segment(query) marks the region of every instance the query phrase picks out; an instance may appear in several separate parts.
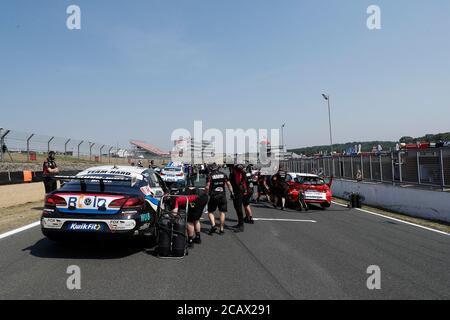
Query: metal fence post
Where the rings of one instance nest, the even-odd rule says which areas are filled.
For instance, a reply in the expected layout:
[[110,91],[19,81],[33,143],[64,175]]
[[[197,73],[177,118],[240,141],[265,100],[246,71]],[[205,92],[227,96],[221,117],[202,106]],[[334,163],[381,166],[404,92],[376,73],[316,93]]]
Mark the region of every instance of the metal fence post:
[[106,145],[102,145],[99,151],[100,153],[100,162],[102,162],[102,151],[105,146]]
[[111,161],[111,152],[114,147],[110,147],[110,149],[108,151],[108,163],[112,162]]
[[[3,161],[3,139],[1,139],[0,142],[0,161]],[[2,134],[3,128],[0,128],[0,137],[2,137]]]
[[332,155],[332,176],[334,177],[336,176],[335,169],[335,159]]
[[92,153],[92,149],[95,144],[96,143],[93,143],[89,142],[89,146],[90,144],[89,149],[89,159],[91,162],[92,158],[91,160]]
[[29,162],[30,160],[30,141],[35,134],[31,134],[27,139],[27,158]]
[[369,159],[370,175],[370,180],[373,181],[373,175],[372,160],[372,155],[369,155]]
[[383,182],[383,171],[382,160],[382,156],[380,153],[379,157],[379,161],[380,173],[380,181]]
[[67,155],[67,147],[68,143],[72,140],[70,138],[65,142],[64,149],[64,155]]
[[80,147],[82,143],[83,145],[84,141],[82,141],[78,144],[77,148],[77,152],[78,160],[80,157]]
[[395,185],[395,175],[394,160],[393,152],[391,152],[391,162],[392,178],[392,184]]
[[363,156],[361,153],[360,158],[361,174],[361,179],[364,180],[365,180],[364,169]]
[[350,156],[351,162],[351,178],[353,181],[354,177],[354,173],[353,160],[353,156]]
[[48,139],[48,150],[46,151],[50,152],[50,144],[54,139],[56,137],[51,137],[49,141]]
[[445,183],[444,166],[443,155],[443,151],[444,150],[440,149],[440,162],[441,180],[441,188],[443,192],[445,190],[444,185],[445,187]]
[[421,183],[421,178],[420,161],[420,152],[418,151],[416,152],[417,166],[418,182],[419,186]]
[[402,175],[402,161],[401,152],[399,152],[398,155],[399,171],[399,180],[401,184],[403,182]]
[[[3,148],[6,146],[4,140],[5,142],[5,138],[10,132],[10,130],[6,130],[4,134],[0,136],[0,157],[1,155],[0,160],[3,161],[4,161],[4,152]],[[5,148],[5,152],[7,149]]]

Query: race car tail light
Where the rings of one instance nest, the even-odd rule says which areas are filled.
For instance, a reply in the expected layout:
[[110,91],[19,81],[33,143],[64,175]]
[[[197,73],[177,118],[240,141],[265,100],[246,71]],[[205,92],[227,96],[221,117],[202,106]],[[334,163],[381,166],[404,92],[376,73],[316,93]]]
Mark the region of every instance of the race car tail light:
[[141,197],[135,197],[131,198],[128,198],[123,207],[124,208],[140,207],[140,206],[144,205],[145,202],[143,198]]
[[181,173],[178,173],[177,176],[183,176],[185,174]]
[[122,198],[114,200],[109,204],[109,206],[107,207],[112,208],[120,208],[124,205],[128,198]]
[[131,208],[138,207],[142,206],[145,202],[143,198],[141,197],[133,197],[129,198],[123,198],[117,199],[113,201],[109,204],[109,208]]
[[66,200],[63,198],[59,196],[55,195],[47,195],[45,199],[45,205],[48,206],[52,207],[59,206],[66,206],[67,204]]

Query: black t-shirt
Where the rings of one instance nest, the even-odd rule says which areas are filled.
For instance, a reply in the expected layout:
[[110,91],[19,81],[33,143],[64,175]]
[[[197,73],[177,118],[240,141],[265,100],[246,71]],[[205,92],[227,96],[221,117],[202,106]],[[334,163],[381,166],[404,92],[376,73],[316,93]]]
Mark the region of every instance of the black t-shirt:
[[287,172],[283,170],[279,170],[277,173],[277,175],[279,182],[284,183],[286,180],[287,176]]
[[209,187],[209,193],[212,194],[224,194],[225,192],[225,188],[226,184],[229,180],[227,175],[224,173],[220,171],[217,171],[210,173],[208,177]]

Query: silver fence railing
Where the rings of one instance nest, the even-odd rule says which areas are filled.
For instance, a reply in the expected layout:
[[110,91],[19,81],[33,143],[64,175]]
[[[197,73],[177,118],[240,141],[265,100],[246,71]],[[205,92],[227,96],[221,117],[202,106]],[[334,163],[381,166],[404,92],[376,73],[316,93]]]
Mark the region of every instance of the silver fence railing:
[[353,180],[368,181],[407,185],[420,185],[445,190],[450,187],[450,148],[433,148],[431,149],[422,149],[404,150],[396,152],[378,154],[364,154],[349,156],[333,156],[315,157],[295,159],[284,161],[287,170],[295,172],[310,173],[320,174],[337,178]]
[[0,128],[0,162],[11,162],[15,163],[40,161],[46,158],[47,154],[50,150],[55,151],[60,159],[69,161],[74,160],[90,161],[94,162],[107,163],[117,162],[119,164],[128,162],[129,154],[128,149],[92,141],[36,134]]

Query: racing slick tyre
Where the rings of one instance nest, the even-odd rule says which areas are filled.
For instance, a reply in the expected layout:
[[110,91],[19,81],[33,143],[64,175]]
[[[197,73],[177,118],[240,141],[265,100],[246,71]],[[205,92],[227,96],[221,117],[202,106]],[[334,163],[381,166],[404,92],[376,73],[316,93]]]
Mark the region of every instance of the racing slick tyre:
[[185,217],[181,216],[177,218],[173,224],[173,242],[172,255],[175,257],[182,257],[185,255],[187,246],[186,231],[187,226]]
[[172,230],[171,232],[172,225],[170,219],[171,218],[165,217],[160,221],[159,226],[158,234],[157,247],[157,252],[160,257],[166,257],[170,256],[171,252],[171,242]]
[[323,209],[325,209],[330,207],[331,205],[331,203],[325,202],[326,203],[321,203],[322,210]]
[[44,231],[42,231],[43,235],[49,240],[53,242],[62,242],[66,239],[60,234],[58,234],[54,232]]

